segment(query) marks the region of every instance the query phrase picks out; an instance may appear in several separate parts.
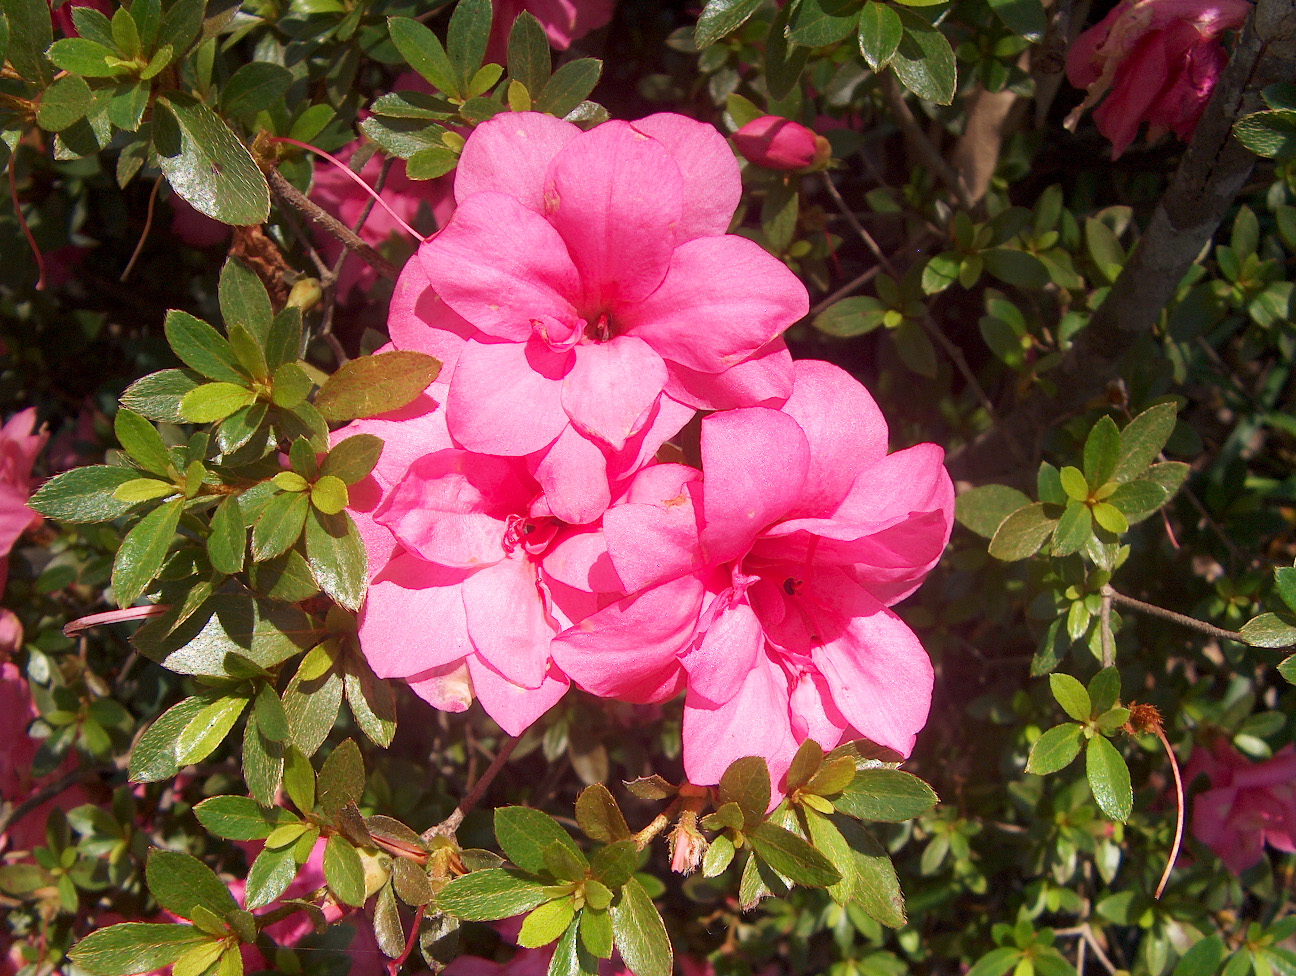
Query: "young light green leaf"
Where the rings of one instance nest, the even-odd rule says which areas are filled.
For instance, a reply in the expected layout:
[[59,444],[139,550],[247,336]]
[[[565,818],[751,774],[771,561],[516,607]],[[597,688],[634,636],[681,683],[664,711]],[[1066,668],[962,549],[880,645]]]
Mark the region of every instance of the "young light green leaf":
[[575,916],[574,904],[570,897],[562,897],[539,905],[525,917],[518,938],[518,945],[524,948],[536,948],[553,942],[568,928]]
[[1119,822],[1127,820],[1133,808],[1133,793],[1128,767],[1124,759],[1108,739],[1101,735],[1095,735],[1089,741],[1086,751],[1086,772],[1090,787],[1099,806],[1108,817]]
[[1118,461],[1111,475],[1111,480],[1124,483],[1138,476],[1155,461],[1173,432],[1178,411],[1173,403],[1167,402],[1152,406],[1138,415],[1119,432],[1120,448]]
[[241,696],[208,697],[207,702],[182,730],[176,740],[175,747],[176,760],[181,765],[189,765],[202,761],[223,741],[247,705],[248,699]]
[[1088,692],[1083,684],[1069,674],[1055,673],[1049,676],[1050,687],[1054,697],[1071,718],[1081,722],[1088,721],[1092,713],[1092,704]]
[[1064,723],[1049,729],[1042,734],[1032,747],[1026,767],[1026,772],[1038,775],[1046,775],[1057,771],[1069,765],[1079,753],[1083,741],[1081,726],[1075,723]]
[[357,907],[362,907],[366,899],[364,866],[355,847],[340,835],[336,834],[328,838],[323,859],[323,867],[326,881],[333,894],[343,903]]

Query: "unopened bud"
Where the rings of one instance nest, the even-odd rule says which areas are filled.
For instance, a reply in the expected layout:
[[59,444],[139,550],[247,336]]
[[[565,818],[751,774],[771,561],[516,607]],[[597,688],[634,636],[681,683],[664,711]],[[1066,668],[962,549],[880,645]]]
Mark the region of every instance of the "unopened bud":
[[308,311],[320,302],[323,294],[319,281],[315,278],[307,277],[299,280],[293,285],[287,300],[287,306],[298,308],[304,313]]
[[690,810],[685,810],[669,837],[669,845],[672,853],[671,868],[676,873],[687,875],[697,870],[709,845],[696,826],[696,813]]
[[747,123],[733,135],[734,144],[745,158],[758,165],[769,169],[789,171],[823,167],[832,157],[831,147],[825,139],[799,123],[776,116],[764,116]]
[[364,870],[366,899],[372,896],[382,889],[391,877],[392,869],[391,857],[384,853],[360,850],[358,851]]

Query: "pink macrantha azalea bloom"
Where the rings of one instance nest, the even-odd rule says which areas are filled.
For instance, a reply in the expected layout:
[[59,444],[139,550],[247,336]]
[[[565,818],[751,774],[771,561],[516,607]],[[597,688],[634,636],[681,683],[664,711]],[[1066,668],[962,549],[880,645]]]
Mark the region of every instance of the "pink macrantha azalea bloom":
[[0,594],[4,589],[4,567],[6,558],[21,535],[29,529],[39,526],[43,519],[27,505],[32,489],[31,471],[36,458],[48,440],[49,434],[36,426],[36,409],[32,407],[15,414],[0,429]]
[[1289,745],[1267,761],[1255,762],[1238,753],[1224,737],[1218,737],[1207,747],[1197,746],[1183,773],[1184,783],[1190,785],[1197,776],[1206,775],[1211,786],[1192,798],[1191,827],[1194,837],[1215,852],[1232,873],[1239,874],[1261,861],[1266,843],[1283,852],[1296,852],[1296,749]]
[[334,435],[336,441],[360,432],[384,438],[383,455],[371,476],[353,487],[350,509],[366,544],[372,578],[359,623],[359,638],[367,660],[379,676],[405,679],[420,696],[442,710],[463,711],[475,697],[509,734],[519,734],[560,699],[570,680],[552,663],[549,647],[552,636],[624,592],[593,529],[571,526],[553,516],[525,459],[478,455],[460,449],[450,441],[440,403],[446,388],[439,383],[403,410],[354,423]]
[[1112,159],[1118,158],[1133,141],[1143,120],[1149,122],[1149,140],[1171,131],[1185,141],[1191,137],[1228,58],[1219,39],[1223,32],[1241,27],[1253,7],[1249,0],[1122,0],[1100,23],[1077,37],[1067,57],[1067,75],[1072,85],[1089,90],[1084,102],[1067,117],[1066,126],[1073,129],[1084,111],[1106,98],[1093,114],[1098,128],[1112,143]]
[[614,11],[616,0],[493,0],[493,17],[486,61],[504,64],[507,56],[507,41],[514,22],[523,11],[530,12],[540,22],[552,47],[563,52],[576,40],[609,23]]
[[450,388],[446,411],[450,434],[460,448],[482,454],[527,457],[554,515],[572,524],[593,522],[608,507],[615,486],[645,463],[661,442],[676,433],[696,410],[783,402],[790,390],[791,361],[779,335],[808,311],[808,294],[799,279],[755,242],[725,233],[741,191],[736,160],[715,128],[674,114],[658,114],[633,123],[609,122],[588,131],[539,113],[504,113],[480,125],[467,141],[455,178],[456,211],[446,228],[423,244],[401,274],[388,321],[394,346],[428,352],[447,360]]
[[[941,554],[951,532],[954,495],[939,446],[927,443],[887,455],[887,426],[869,393],[843,370],[823,362],[797,361],[795,391],[781,410],[757,407],[712,414],[702,422],[702,481],[661,485],[664,490],[609,509],[602,522],[611,563],[635,599],[623,599],[595,613],[554,640],[553,655],[565,672],[593,694],[641,702],[659,700],[681,676],[687,683],[683,731],[685,769],[691,783],[714,784],[732,761],[751,754],[766,758],[776,787],[801,742],[811,737],[827,750],[860,735],[907,756],[927,717],[933,681],[931,663],[914,633],[888,608],[914,591]],[[707,592],[699,620],[690,600],[657,594],[690,581]],[[671,631],[686,633],[683,642],[657,638]]]

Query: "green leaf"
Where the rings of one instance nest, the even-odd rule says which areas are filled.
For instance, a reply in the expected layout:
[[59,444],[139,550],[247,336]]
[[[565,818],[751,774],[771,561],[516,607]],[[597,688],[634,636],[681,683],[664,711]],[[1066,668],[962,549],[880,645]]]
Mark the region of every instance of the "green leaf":
[[364,866],[355,847],[341,836],[336,834],[328,838],[323,858],[323,867],[326,881],[333,894],[343,903],[357,907],[362,907],[366,899]]
[[175,742],[175,757],[181,766],[195,764],[206,758],[221,744],[242,713],[248,702],[248,698],[232,695],[219,697],[208,695],[206,703],[180,733]]
[[298,749],[290,745],[284,752],[284,787],[291,801],[305,814],[315,809],[315,774],[309,759]]
[[1038,775],[1046,775],[1057,771],[1069,765],[1079,753],[1083,739],[1081,726],[1074,723],[1065,723],[1049,729],[1042,734],[1032,747],[1026,767],[1026,772]]
[[1120,693],[1121,684],[1119,670],[1113,666],[1109,666],[1100,670],[1090,681],[1087,689],[1087,693],[1091,703],[1092,710],[1091,714],[1101,714],[1106,712],[1118,702]]
[[566,831],[548,815],[538,810],[519,806],[507,806],[495,809],[494,819],[495,833],[501,850],[514,865],[532,874],[540,874],[546,870],[544,851],[552,843],[559,843],[583,860],[584,856]]
[[120,401],[122,406],[151,420],[174,423],[182,423],[183,419],[179,412],[179,404],[184,395],[199,385],[203,381],[191,372],[181,369],[166,369],[148,375],[133,383],[123,394]]
[[694,31],[694,44],[700,52],[721,38],[735,31],[744,24],[761,5],[761,0],[708,0],[701,13]]
[[288,492],[274,496],[263,509],[252,533],[252,556],[258,562],[281,554],[291,548],[300,536],[310,508],[309,499],[304,493]]
[[1277,666],[1280,673],[1289,683],[1296,684],[1296,655],[1291,655],[1286,658]]
[[102,44],[85,38],[68,38],[53,42],[48,51],[49,60],[57,67],[74,74],[93,78],[112,77],[124,74],[127,69],[119,65],[116,51]]
[[221,919],[230,912],[238,910],[239,906],[224,883],[201,861],[186,853],[153,848],[149,853],[146,866],[146,880],[150,891],[162,906],[182,918],[194,919],[194,909],[201,906]]
[[[274,316],[269,296],[264,285],[256,273],[239,259],[231,257],[223,265],[220,276],[218,292],[220,309],[228,332],[235,326],[241,326],[258,342],[256,354],[258,365],[264,369],[266,360],[259,347],[269,336]],[[253,372],[244,362],[242,372]]]
[[581,830],[593,840],[605,843],[611,843],[627,839],[630,835],[630,830],[616,801],[605,785],[597,783],[586,787],[578,797],[575,808],[577,822]]
[[1218,972],[1224,953],[1223,938],[1218,934],[1197,941],[1180,959],[1173,971],[1172,976],[1215,976]]
[[929,785],[918,777],[905,771],[881,768],[859,770],[850,784],[832,801],[836,810],[861,820],[873,822],[901,822],[915,818],[933,808],[939,799]]
[[341,512],[349,502],[349,496],[346,485],[342,480],[332,475],[322,475],[310,488],[310,497],[312,505],[326,516],[334,516]]
[[176,57],[183,56],[198,37],[203,23],[206,5],[205,0],[176,0],[167,9],[163,16],[157,40],[159,50],[168,46],[172,48]]
[[626,883],[610,908],[615,944],[627,966],[635,976],[671,976],[673,964],[673,955],[670,941],[660,915],[642,885],[632,877]]
[[117,498],[115,492],[124,484],[139,479],[139,472],[133,467],[96,465],[73,469],[58,475],[43,484],[30,498],[29,503],[34,510],[51,519],[69,522],[101,522],[116,519],[130,510],[134,504]]
[[491,0],[458,0],[450,20],[446,43],[446,51],[457,80],[460,94],[467,94],[472,79],[483,62],[488,45],[493,12]]
[[[209,324],[183,311],[171,310],[167,313],[164,327],[168,342],[175,353],[186,365],[209,379],[232,384],[245,384],[247,380],[229,343]],[[176,416],[181,417],[177,403]],[[188,389],[197,388],[196,383]]]
[[771,97],[777,100],[786,99],[795,87],[808,60],[811,49],[789,43],[786,34],[793,5],[785,4],[776,13],[771,23],[765,46],[765,63],[766,85]]
[[213,568],[218,572],[231,575],[242,571],[247,543],[246,528],[237,496],[231,495],[220,503],[213,513],[210,523],[210,533],[207,540],[207,552]]
[[455,71],[440,41],[432,31],[421,23],[408,17],[388,17],[388,25],[392,39],[401,55],[409,66],[437,89],[453,97],[462,97],[465,91],[457,79]]
[[220,93],[222,111],[227,116],[240,119],[251,119],[259,112],[269,108],[284,97],[293,84],[292,73],[280,65],[258,61],[244,64],[226,82]]
[[898,8],[897,13],[906,31],[891,60],[891,65],[904,86],[920,97],[942,105],[951,104],[956,89],[957,73],[955,58],[949,42],[939,30],[908,10]]
[[356,483],[366,477],[372,470],[380,457],[383,447],[382,439],[370,434],[356,434],[339,441],[330,451],[321,466],[321,474],[327,476],[335,476],[348,485]]
[[1054,673],[1049,676],[1050,687],[1054,697],[1071,718],[1081,722],[1088,721],[1091,716],[1093,707],[1088,692],[1083,684],[1072,676],[1064,673]]
[[1129,530],[1129,523],[1118,507],[1107,502],[1101,502],[1092,507],[1092,516],[1094,521],[1104,529],[1114,534],[1120,534]]
[[816,329],[828,335],[846,338],[865,334],[874,330],[882,324],[883,313],[877,300],[869,297],[857,297],[844,299],[831,305],[814,317],[813,324]]
[[132,922],[113,925],[90,934],[80,941],[69,953],[70,958],[82,969],[97,976],[130,976],[168,967],[191,949],[210,940],[209,936],[188,925]]
[[757,855],[777,872],[799,884],[812,887],[826,887],[841,881],[841,874],[826,857],[797,835],[770,822],[765,822],[745,830],[744,835]]
[[353,740],[347,738],[333,750],[325,761],[319,772],[317,784],[317,801],[322,808],[331,815],[349,803],[359,803],[363,796],[365,784],[365,770],[360,751]]
[[1106,501],[1123,514],[1129,523],[1135,523],[1152,515],[1168,500],[1169,494],[1163,486],[1152,481],[1140,479],[1120,485]]
[[1022,959],[1022,951],[1014,947],[1001,947],[992,950],[977,961],[968,972],[966,976],[1002,976],[1019,963]]
[[42,90],[49,85],[54,74],[45,53],[50,46],[53,38],[50,9],[45,0],[1,0],[0,7],[8,26],[7,58],[19,75]]
[[[343,693],[343,679],[334,668],[330,668],[318,677],[304,679],[300,669],[284,692],[283,701],[292,733],[293,744],[306,756],[312,756],[324,741],[335,724]],[[322,652],[336,641],[327,641],[317,649]]]
[[271,741],[260,729],[257,711],[253,710],[244,727],[242,759],[244,781],[256,803],[268,806],[276,803],[276,796],[282,782],[284,747],[281,741]]
[[1259,615],[1246,622],[1239,630],[1239,636],[1248,644],[1252,646],[1275,648],[1287,647],[1296,644],[1296,616],[1267,612]]
[[367,585],[367,560],[365,548],[358,531],[349,516],[345,513],[327,514],[313,507],[306,521],[306,551],[311,568],[320,587],[338,604],[350,610],[358,610],[364,598]]
[[861,11],[858,28],[859,49],[872,71],[879,72],[891,61],[903,37],[904,29],[897,12],[886,3],[875,0],[869,0]]
[[523,85],[531,96],[542,91],[551,74],[551,57],[549,43],[543,27],[533,14],[524,10],[517,17],[510,31],[507,50],[507,62],[509,78]]
[[614,942],[614,934],[609,913],[605,910],[595,910],[588,902],[582,911],[579,920],[581,941],[585,949],[592,955],[600,959],[611,959]]
[[597,84],[601,74],[602,62],[592,58],[580,58],[562,65],[551,77],[534,101],[534,110],[564,117],[577,108],[589,95]]
[[795,8],[790,21],[789,39],[797,44],[816,47],[832,44],[848,36],[855,31],[859,20],[860,10],[856,0],[803,0]]
[[990,7],[1004,24],[1017,35],[1034,43],[1041,41],[1047,26],[1047,18],[1041,0],[988,0]]
[[1021,492],[1008,486],[991,484],[976,487],[964,492],[956,498],[955,515],[959,523],[984,538],[992,539],[999,527],[1009,515],[1031,504],[1028,497]]
[[261,732],[269,740],[278,743],[286,741],[291,736],[286,714],[280,698],[272,683],[268,681],[259,685],[254,702],[256,717]]
[[1111,480],[1124,483],[1138,476],[1155,461],[1173,432],[1177,414],[1175,404],[1167,402],[1156,405],[1140,413],[1121,431],[1119,437],[1120,447],[1118,461],[1110,476]]
[[1129,771],[1124,759],[1112,744],[1103,735],[1095,735],[1089,741],[1086,751],[1086,772],[1091,790],[1099,806],[1108,817],[1119,822],[1127,820],[1133,808],[1133,795]]
[[273,318],[265,343],[265,355],[268,367],[273,371],[284,365],[297,362],[301,354],[302,336],[301,309],[294,307],[286,307]]
[[1286,160],[1296,156],[1296,110],[1280,109],[1253,113],[1239,120],[1234,126],[1234,135],[1249,150],[1259,156]]
[[93,102],[94,96],[86,82],[78,75],[72,74],[59,79],[42,93],[35,121],[46,131],[57,132],[64,130],[85,117]]
[[624,884],[634,873],[638,865],[638,850],[633,841],[627,839],[606,845],[597,851],[591,863],[591,871],[594,877],[610,888],[617,888]]
[[575,916],[573,900],[568,896],[543,903],[529,913],[524,920],[518,936],[518,945],[524,948],[535,948],[549,944],[559,938],[572,922]]
[[771,786],[768,767],[764,759],[758,756],[748,756],[736,760],[725,771],[718,786],[718,795],[721,803],[735,802],[742,811],[746,827],[750,828],[764,820],[771,798]]
[[1116,235],[1107,224],[1095,218],[1086,218],[1084,226],[1086,245],[1091,258],[1098,269],[1109,282],[1114,280],[1119,274],[1125,260],[1125,253]]
[[486,921],[511,917],[536,907],[550,897],[546,888],[516,871],[502,867],[476,871],[453,880],[437,895],[437,906],[441,910],[463,920]]
[[1069,465],[1062,468],[1058,475],[1061,486],[1068,499],[1082,502],[1087,500],[1090,496],[1090,487],[1083,473],[1077,468]]
[[265,179],[246,148],[214,112],[192,96],[179,92],[169,92],[157,99],[154,110],[153,135],[158,164],[173,188],[195,209],[209,217],[234,226],[265,223],[269,214],[269,189]]
[[286,815],[285,811],[277,809],[269,813],[253,800],[244,796],[225,795],[212,797],[201,802],[194,807],[194,813],[205,829],[216,836],[232,840],[260,840],[268,837],[270,833]]
[[413,351],[396,351],[351,360],[334,373],[319,391],[314,405],[327,422],[340,423],[353,419],[373,416],[403,407],[423,393],[439,373],[442,364],[433,357]]
[[256,400],[256,393],[240,384],[225,382],[214,382],[201,385],[185,395],[180,403],[180,413],[187,422],[203,424],[222,420]]
[[135,744],[130,757],[129,774],[131,781],[139,783],[154,782],[174,777],[181,767],[175,757],[175,746],[178,736],[207,703],[207,699],[196,696],[181,701],[155,720]]
[[1087,437],[1084,449],[1084,473],[1090,489],[1096,489],[1107,483],[1111,478],[1122,455],[1122,438],[1110,416],[1103,416],[1094,426]]
[[1034,503],[1015,512],[1003,521],[995,532],[988,549],[990,555],[1003,561],[1015,561],[1027,558],[1034,554],[1057,526],[1057,520],[1045,516],[1043,503]]
[[806,816],[810,835],[816,849],[826,855],[841,872],[842,880],[828,888],[829,895],[840,904],[856,904],[869,916],[884,925],[897,929],[906,923],[904,898],[894,868],[886,851],[869,832],[856,822],[840,816],[828,818],[813,813]]
[[272,385],[272,400],[277,407],[292,408],[304,402],[314,384],[310,376],[295,362],[281,364],[275,369]]
[[1069,555],[1078,551],[1089,541],[1092,535],[1092,515],[1087,505],[1073,500],[1067,506],[1057,523],[1051,548],[1052,555],[1057,556]]
[[377,676],[361,654],[347,654],[344,661],[344,689],[347,701],[356,722],[367,737],[378,746],[385,748],[390,745],[394,737],[397,722],[395,698],[390,684]]
[[134,604],[160,572],[167,553],[174,541],[184,503],[182,498],[158,506],[131,529],[123,539],[113,564],[112,583],[114,597],[120,607],[127,608]]
[[109,103],[107,115],[112,124],[123,130],[134,132],[140,129],[148,103],[151,87],[145,82],[123,81],[114,88],[112,97]]
[[246,907],[250,911],[263,907],[279,898],[293,881],[297,874],[298,868],[291,845],[280,849],[263,849],[253,862],[249,870],[246,885]]
[[987,272],[1005,282],[1026,290],[1038,290],[1043,288],[1050,282],[1048,269],[1040,259],[1029,253],[1013,248],[999,247],[981,251],[979,255]]

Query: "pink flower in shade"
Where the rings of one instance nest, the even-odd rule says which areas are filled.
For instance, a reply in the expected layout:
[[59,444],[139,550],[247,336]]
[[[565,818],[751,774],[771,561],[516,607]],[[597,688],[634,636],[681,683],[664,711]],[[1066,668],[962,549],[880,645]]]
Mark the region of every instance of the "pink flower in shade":
[[551,637],[623,592],[592,529],[571,526],[554,517],[524,459],[471,454],[451,444],[438,403],[446,388],[435,383],[426,395],[402,411],[349,425],[334,438],[369,432],[385,439],[383,455],[373,473],[353,489],[350,506],[367,548],[372,576],[358,632],[366,657],[379,676],[405,679],[421,697],[443,710],[463,711],[474,697],[509,734],[519,734],[561,697],[570,683],[549,658]]
[[1194,836],[1217,854],[1231,871],[1238,875],[1263,859],[1265,843],[1284,852],[1296,852],[1296,749],[1289,745],[1267,761],[1253,762],[1235,750],[1226,739],[1219,737],[1208,746],[1195,749],[1183,775],[1186,785],[1202,774],[1209,778],[1210,786],[1192,798],[1191,827]]
[[22,624],[16,614],[7,608],[0,608],[0,663],[5,662],[23,646],[24,630]]
[[466,144],[455,179],[456,215],[403,269],[388,325],[395,347],[433,352],[450,366],[447,420],[453,441],[467,451],[528,459],[555,515],[570,523],[591,523],[609,505],[615,484],[633,474],[696,410],[782,402],[790,390],[791,362],[779,335],[808,310],[808,296],[799,279],[752,241],[725,232],[741,192],[737,165],[724,139],[711,126],[663,113],[633,123],[609,122],[588,131],[538,113],[504,113],[478,127]]
[[763,116],[744,125],[733,136],[734,145],[747,160],[765,168],[779,170],[796,170],[822,165],[831,155],[831,148],[826,139],[799,123],[776,116]]
[[1133,141],[1143,120],[1149,123],[1149,140],[1171,131],[1185,141],[1191,137],[1219,76],[1228,60],[1220,40],[1223,32],[1241,27],[1253,7],[1249,0],[1122,0],[1102,21],[1076,39],[1067,57],[1067,75],[1072,85],[1089,91],[1083,103],[1068,116],[1066,125],[1073,129],[1083,112],[1107,95],[1093,115],[1098,128],[1112,143],[1112,159],[1118,158]]
[[177,193],[171,192],[167,198],[172,211],[171,233],[186,245],[197,248],[206,248],[227,242],[232,234],[232,227],[205,215],[194,208]]
[[29,529],[39,526],[42,518],[27,505],[32,489],[31,471],[36,458],[48,440],[48,433],[37,428],[35,407],[16,413],[0,429],[0,594],[4,588],[4,571],[5,559],[21,535]]
[[504,64],[507,54],[507,41],[514,22],[523,11],[530,12],[542,25],[552,47],[561,51],[567,50],[573,42],[610,22],[617,0],[493,0],[494,10],[486,61]]
[[[927,716],[933,680],[931,665],[918,639],[889,607],[915,590],[942,552],[952,528],[953,490],[939,446],[924,443],[888,456],[886,423],[866,390],[841,369],[822,362],[798,361],[794,393],[781,410],[758,407],[713,414],[702,423],[703,478],[608,510],[602,522],[611,562],[628,589],[638,594],[598,611],[553,642],[554,657],[571,678],[597,695],[651,702],[680,679],[688,682],[683,731],[685,768],[691,783],[714,784],[732,761],[751,754],[765,757],[777,785],[800,742],[812,737],[826,749],[860,735],[907,756]],[[699,620],[687,594],[689,584],[707,592]],[[683,590],[659,597],[668,586]]]
[[90,7],[111,18],[114,8],[110,0],[68,0],[54,9],[54,3],[50,0],[52,25],[66,37],[80,37],[72,18],[72,9],[78,7]]

